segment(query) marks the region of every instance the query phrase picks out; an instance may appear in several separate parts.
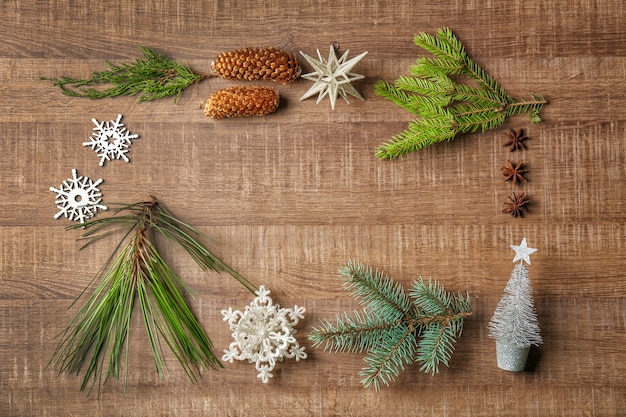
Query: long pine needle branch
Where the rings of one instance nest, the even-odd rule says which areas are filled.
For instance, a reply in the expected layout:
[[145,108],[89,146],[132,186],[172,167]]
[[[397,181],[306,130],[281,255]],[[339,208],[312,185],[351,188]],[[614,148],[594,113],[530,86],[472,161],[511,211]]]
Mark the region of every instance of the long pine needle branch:
[[363,310],[354,312],[351,316],[345,313],[338,316],[335,323],[324,321],[314,328],[309,338],[316,347],[324,346],[328,351],[345,352],[366,352],[365,360],[366,366],[361,372],[363,386],[377,390],[393,381],[405,367],[416,362],[421,364],[420,370],[427,373],[437,373],[440,365],[448,365],[456,342],[461,335],[464,322],[472,313],[468,295],[447,293],[441,284],[432,280],[426,282],[421,279],[414,281],[408,297],[402,287],[387,275],[358,263],[351,262],[339,270],[346,280],[346,286],[363,305]]
[[157,373],[162,379],[165,375],[165,362],[162,345],[167,345],[192,381],[201,377],[202,370],[222,366],[212,351],[212,343],[188,305],[184,294],[192,291],[161,256],[155,244],[155,239],[158,234],[180,245],[202,269],[228,273],[253,294],[256,288],[252,283],[212,253],[199,239],[202,235],[197,230],[177,219],[154,199],[150,201],[117,206],[110,217],[93,220],[70,228],[85,228],[83,237],[86,241],[84,247],[94,243],[120,229],[127,229],[112,255],[94,278],[102,279],[61,336],[61,340],[50,361],[58,371],[78,374],[85,371],[80,390],[98,388],[98,392],[110,376],[119,379],[124,372],[125,387],[128,374],[128,354],[131,317],[137,307],[140,311],[147,334]]
[[[527,99],[516,99],[510,96],[497,82],[469,57],[464,47],[448,27],[439,30],[435,36],[423,32],[415,37],[413,42],[434,56],[419,58],[410,70],[411,76],[401,76],[393,83],[382,81],[377,83],[375,89],[378,94],[419,117],[411,122],[406,130],[392,137],[390,141],[378,147],[376,154],[380,159],[393,159],[436,143],[451,140],[460,134],[480,131],[484,132],[502,125],[507,117],[528,113],[531,123],[542,121],[538,113],[547,102],[543,96],[535,93]],[[474,85],[468,85],[466,81],[471,81]]]

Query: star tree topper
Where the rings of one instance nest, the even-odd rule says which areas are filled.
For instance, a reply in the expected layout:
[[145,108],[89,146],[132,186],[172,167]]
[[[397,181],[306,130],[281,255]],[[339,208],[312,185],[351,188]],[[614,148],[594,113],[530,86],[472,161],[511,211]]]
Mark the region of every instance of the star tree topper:
[[364,100],[362,96],[350,83],[353,81],[366,78],[362,75],[350,72],[354,67],[368,52],[366,51],[355,57],[347,60],[349,49],[339,58],[337,58],[335,47],[331,44],[328,60],[324,60],[318,48],[317,52],[318,60],[300,51],[300,53],[310,65],[314,68],[314,72],[308,73],[301,77],[314,82],[313,86],[299,99],[302,101],[318,93],[317,104],[327,95],[329,97],[332,109],[334,110],[336,100],[338,95],[342,97],[349,105],[348,94],[358,98]]
[[527,244],[525,236],[519,246],[513,245],[509,246],[515,251],[515,256],[512,262],[517,262],[518,260],[522,263],[525,262],[530,265],[531,263],[530,259],[530,255],[537,251],[537,249],[528,247]]

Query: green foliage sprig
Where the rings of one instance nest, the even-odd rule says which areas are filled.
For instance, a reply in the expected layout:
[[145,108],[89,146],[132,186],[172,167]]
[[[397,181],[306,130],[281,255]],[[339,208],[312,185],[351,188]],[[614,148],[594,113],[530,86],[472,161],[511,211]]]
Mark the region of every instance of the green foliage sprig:
[[[107,62],[108,70],[93,72],[89,79],[76,79],[68,77],[54,78],[41,78],[45,80],[52,81],[54,85],[60,87],[65,95],[75,97],[83,97],[94,99],[122,96],[138,96],[139,101],[148,101],[169,96],[178,96],[187,87],[208,77],[210,75],[197,73],[191,67],[173,60],[146,47],[140,47],[144,54],[144,59],[138,58],[134,63],[117,65]],[[85,86],[112,85],[104,90]]]
[[[377,93],[418,116],[414,121],[410,122],[408,128],[377,149],[376,154],[380,159],[392,159],[423,148],[432,144],[453,139],[458,134],[484,131],[500,126],[510,116],[527,113],[531,122],[540,122],[539,112],[547,102],[540,94],[531,95],[529,99],[514,99],[489,75],[467,55],[464,47],[448,27],[438,30],[436,37],[426,33],[421,33],[414,38],[415,44],[432,53],[434,57],[421,57],[410,69],[411,76],[400,76],[393,84],[383,81],[377,83],[375,89]],[[468,80],[473,80],[474,86],[463,82]]]
[[432,279],[427,282],[421,279],[414,281],[408,296],[401,286],[387,275],[358,263],[350,262],[338,272],[346,278],[346,286],[364,307],[362,311],[357,311],[351,316],[345,313],[337,317],[336,324],[324,321],[308,336],[315,346],[325,345],[326,350],[341,352],[368,352],[364,360],[367,365],[360,373],[364,387],[378,389],[394,380],[405,366],[418,362],[422,364],[420,370],[426,373],[437,373],[441,364],[448,365],[456,340],[460,337],[465,319],[472,314],[468,296],[446,293],[442,285]]
[[138,302],[159,376],[163,379],[165,370],[162,341],[169,347],[191,380],[196,382],[202,370],[222,365],[212,351],[212,343],[187,304],[184,293],[192,292],[178,274],[170,268],[157,249],[155,239],[159,235],[181,246],[202,269],[228,273],[252,293],[257,289],[253,284],[216,256],[197,239],[202,236],[197,230],[177,219],[154,199],[150,201],[118,206],[110,217],[89,221],[69,228],[85,228],[84,238],[87,246],[114,232],[127,229],[108,261],[93,279],[102,278],[99,284],[61,336],[61,340],[50,361],[61,372],[78,373],[84,368],[85,373],[80,390],[89,386],[89,393],[98,383],[98,393],[110,375],[118,380],[121,372],[128,376],[128,349],[131,317]]

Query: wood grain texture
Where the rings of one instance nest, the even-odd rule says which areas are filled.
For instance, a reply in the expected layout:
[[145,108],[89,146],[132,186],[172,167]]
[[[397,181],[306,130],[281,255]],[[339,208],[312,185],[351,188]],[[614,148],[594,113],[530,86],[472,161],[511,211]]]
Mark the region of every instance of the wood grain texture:
[[[11,0],[3,2],[3,22],[0,26],[0,290],[0,416],[270,416],[622,416],[626,411],[626,214],[626,141],[626,23],[622,0],[437,1],[177,1]],[[297,336],[309,354],[307,361],[281,363],[272,382],[263,386],[249,363],[226,364],[223,370],[207,372],[198,384],[192,384],[171,356],[169,376],[161,382],[156,374],[139,320],[134,321],[127,393],[118,381],[108,381],[99,399],[79,391],[80,377],[58,374],[46,366],[62,330],[77,309],[68,309],[116,244],[111,240],[79,252],[78,231],[66,232],[67,220],[54,220],[54,196],[48,189],[70,176],[72,167],[93,178],[104,178],[101,188],[107,202],[135,202],[154,194],[171,210],[221,243],[216,252],[258,285],[267,285],[282,306],[305,305],[308,312]],[[214,78],[191,87],[174,103],[171,99],[139,104],[133,97],[96,101],[64,97],[40,76],[84,76],[103,68],[103,60],[126,62],[139,56],[137,45],[151,46],[202,71],[220,51],[249,46],[272,46],[312,54],[335,41],[352,55],[370,51],[355,70],[367,78],[354,84],[367,100],[340,101],[334,113],[327,102],[298,101],[310,84],[305,79],[279,88],[283,99],[278,112],[264,118],[215,121],[206,119],[199,105],[212,92],[233,82]],[[392,386],[379,392],[364,390],[359,383],[360,355],[339,355],[312,348],[306,337],[318,321],[359,307],[342,288],[337,269],[353,258],[384,270],[407,287],[418,276],[438,278],[450,291],[469,291],[474,310],[449,367],[432,377],[409,367]],[[432,32],[449,25],[476,60],[513,95],[543,94],[549,101],[540,124],[530,125],[524,117],[510,118],[502,128],[434,146],[395,161],[377,161],[374,148],[404,128],[412,116],[374,94],[374,82],[403,75],[421,52],[411,41],[416,32]],[[513,267],[510,246],[525,237],[538,251],[529,267],[545,345],[532,351],[529,370],[515,375],[496,368],[494,342],[487,337],[487,325]],[[164,255],[197,293],[191,304],[220,353],[232,340],[219,311],[228,306],[243,308],[251,297],[230,279],[201,271],[181,250],[163,245]],[[131,148],[129,165],[117,160],[100,167],[93,151],[80,145],[91,134],[92,119],[109,120],[122,113],[129,130],[140,135]],[[524,189],[531,197],[530,213],[522,220],[499,213],[512,186],[502,181],[500,169],[508,158],[525,160],[530,171]],[[511,155],[502,146],[507,128],[525,128],[530,138],[527,151]]]

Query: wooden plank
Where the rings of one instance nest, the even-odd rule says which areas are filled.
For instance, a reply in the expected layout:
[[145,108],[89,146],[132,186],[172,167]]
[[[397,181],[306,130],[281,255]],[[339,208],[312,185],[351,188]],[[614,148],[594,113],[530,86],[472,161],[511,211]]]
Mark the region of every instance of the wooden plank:
[[[626,101],[623,90],[626,73],[626,26],[623,2],[612,0],[461,2],[279,0],[270,2],[220,1],[87,2],[83,0],[49,3],[28,0],[6,2],[0,33],[0,320],[0,416],[83,415],[126,416],[207,415],[325,415],[545,416],[550,415],[621,416],[626,408],[626,280],[625,233]],[[156,195],[169,209],[219,242],[216,252],[256,284],[269,286],[275,301],[286,307],[303,304],[308,310],[297,336],[310,358],[280,363],[270,384],[262,385],[250,363],[225,364],[225,369],[206,372],[200,383],[192,384],[170,354],[168,377],[158,380],[140,318],[134,317],[127,383],[109,380],[98,398],[78,391],[82,375],[59,375],[47,365],[62,331],[78,308],[67,309],[104,263],[117,242],[110,238],[80,252],[79,230],[65,231],[68,221],[55,219],[54,194],[48,190],[70,176],[72,167],[88,177],[105,179],[101,186],[106,202],[134,202]],[[298,100],[311,84],[303,79],[279,88],[282,99],[278,113],[263,118],[214,121],[205,117],[200,106],[211,92],[234,83],[213,78],[191,87],[178,98],[141,103],[130,97],[96,101],[65,97],[40,76],[86,76],[105,67],[104,60],[127,62],[140,56],[138,45],[150,46],[205,72],[218,52],[245,46],[272,45],[296,53],[325,53],[332,41],[354,54],[370,51],[354,70],[367,78],[354,84],[367,100],[339,101],[334,112],[326,101]],[[353,258],[384,270],[407,287],[418,276],[437,278],[451,291],[468,291],[474,310],[449,366],[434,376],[419,373],[419,366],[408,367],[391,386],[377,393],[360,387],[361,354],[332,354],[312,347],[307,337],[317,322],[360,307],[343,288],[337,269]],[[411,41],[417,32],[450,26],[479,63],[515,97],[541,92],[550,102],[542,112],[543,122],[532,126],[520,115],[492,131],[469,135],[389,162],[374,157],[375,148],[406,127],[413,116],[374,94],[374,83],[403,75],[421,52]],[[529,267],[544,343],[532,352],[528,371],[515,375],[496,368],[494,343],[487,335],[487,325],[513,267],[511,245],[525,236],[538,251]],[[232,339],[219,311],[225,307],[244,308],[252,297],[229,277],[201,271],[182,250],[160,242],[163,255],[197,293],[189,302],[220,353]],[[91,135],[92,119],[112,119],[122,113],[128,129],[140,135],[131,148],[129,165],[115,160],[100,168],[94,152],[80,145]],[[530,212],[521,220],[500,213],[513,187],[503,181],[500,169],[508,159],[527,162],[529,182],[521,188],[531,196]],[[526,152],[509,153],[502,145],[508,128],[524,128],[530,137]]]

